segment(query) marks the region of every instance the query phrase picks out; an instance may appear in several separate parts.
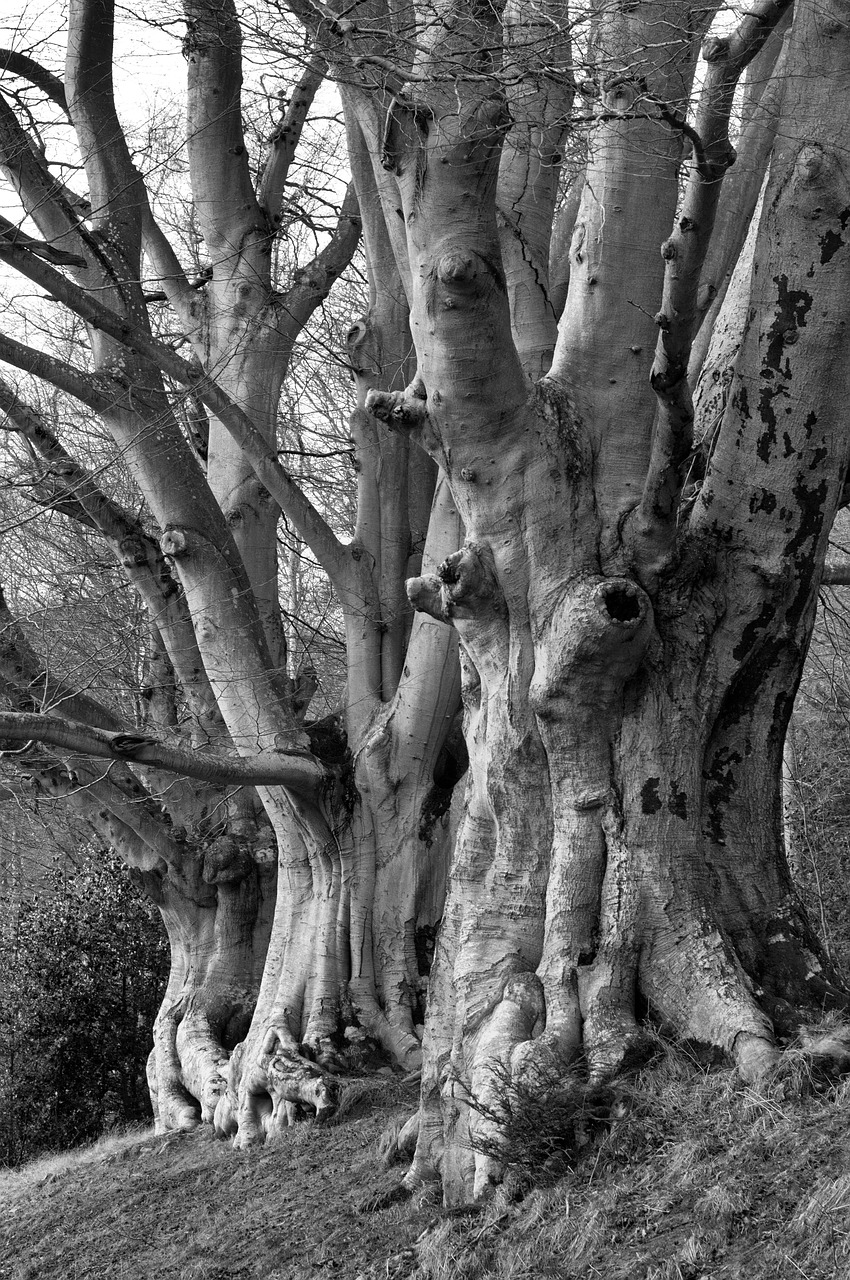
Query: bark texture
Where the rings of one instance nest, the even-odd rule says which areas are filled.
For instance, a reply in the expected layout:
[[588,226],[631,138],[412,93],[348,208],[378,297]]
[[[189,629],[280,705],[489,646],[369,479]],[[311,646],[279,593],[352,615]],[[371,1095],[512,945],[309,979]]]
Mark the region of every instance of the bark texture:
[[[439,1176],[448,1204],[479,1197],[501,1176],[489,1120],[507,1080],[526,1081],[584,1058],[592,1078],[606,1077],[645,1052],[645,1014],[682,1036],[722,1049],[752,1078],[772,1066],[783,1036],[830,1001],[843,1001],[792,891],[781,840],[781,748],[811,629],[819,574],[849,460],[841,410],[847,365],[844,222],[850,189],[840,146],[848,88],[846,30],[837,7],[800,6],[781,64],[785,93],[736,346],[701,447],[695,452],[688,360],[705,302],[699,283],[712,244],[711,276],[737,256],[719,198],[733,155],[727,131],[735,84],[782,16],[783,5],[764,5],[701,46],[706,65],[693,128],[685,118],[699,37],[680,5],[640,5],[601,13],[594,30],[596,120],[573,243],[569,288],[550,369],[535,381],[499,223],[500,193],[517,174],[509,74],[481,52],[499,46],[505,23],[462,4],[421,27],[414,64],[390,103],[380,132],[374,100],[348,90],[348,105],[386,174],[406,230],[401,252],[418,370],[404,391],[370,393],[371,412],[419,438],[445,471],[465,527],[467,541],[436,570],[407,584],[415,608],[450,625],[460,638],[470,773],[429,996],[418,1145],[407,1186]],[[727,197],[744,214],[753,207],[780,97],[758,95],[774,115],[768,130],[751,94],[749,178]],[[676,209],[676,174],[687,144],[684,202]],[[328,54],[346,66],[348,32]],[[462,62],[482,74],[445,73]]]
[[[408,1069],[419,1065],[427,976],[445,890],[451,792],[466,763],[458,732],[460,688],[456,637],[427,617],[415,620],[403,586],[410,569],[438,564],[462,536],[455,506],[432,461],[404,435],[388,435],[362,407],[371,385],[403,385],[410,375],[408,303],[371,259],[369,311],[352,329],[349,344],[360,404],[351,423],[359,478],[354,540],[343,544],[278,460],[278,405],[297,338],[355,252],[364,221],[350,192],[327,244],[286,282],[275,275],[275,243],[300,132],[325,68],[321,56],[312,58],[275,130],[259,182],[254,181],[241,112],[241,31],[233,3],[187,3],[188,151],[196,223],[207,263],[193,283],[158,223],[118,122],[112,84],[113,13],[101,0],[75,0],[70,9],[65,82],[41,73],[33,80],[66,112],[88,178],[88,204],[67,194],[9,106],[0,103],[1,162],[40,240],[3,223],[3,248],[13,266],[87,324],[93,362],[88,370],[4,337],[0,355],[101,415],[145,514],[137,518],[98,485],[95,472],[15,386],[0,385],[8,426],[26,442],[25,467],[41,502],[97,532],[147,613],[148,712],[132,726],[53,674],[49,657],[37,655],[10,612],[5,623],[3,732],[32,790],[69,799],[140,873],[163,914],[171,943],[172,971],[155,1033],[148,1075],[158,1126],[164,1130],[209,1121],[244,1145],[275,1135],[305,1108],[324,1113],[335,1104],[330,1072],[382,1058]],[[277,529],[281,511],[328,574],[346,620],[349,680],[339,713],[322,722],[305,721],[305,694],[289,674],[279,603]],[[154,337],[147,305],[167,301],[188,359]],[[142,292],[142,250],[160,288]],[[378,254],[383,231],[366,214],[366,235]],[[10,59],[10,73],[32,79],[30,64]]]

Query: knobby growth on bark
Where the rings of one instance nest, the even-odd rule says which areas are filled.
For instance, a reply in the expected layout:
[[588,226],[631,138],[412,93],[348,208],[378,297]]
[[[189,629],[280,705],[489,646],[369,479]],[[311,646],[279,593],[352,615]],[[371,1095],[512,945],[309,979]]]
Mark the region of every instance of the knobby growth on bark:
[[[123,761],[91,780],[129,791],[145,770],[181,768],[194,809],[192,854],[156,849],[136,830],[184,949],[159,1024],[155,1061],[163,1123],[194,1123],[199,1108],[241,1144],[283,1127],[301,1101],[322,1113],[334,1104],[325,1068],[371,1036],[405,1067],[422,1067],[422,1098],[408,1187],[439,1177],[449,1204],[480,1196],[500,1177],[498,1100],[582,1056],[595,1083],[647,1052],[646,1019],[726,1052],[750,1078],[775,1063],[783,1038],[814,1012],[845,1000],[794,893],[781,842],[781,764],[784,738],[816,610],[829,530],[845,495],[849,169],[842,144],[850,100],[847,0],[762,0],[730,22],[677,0],[567,6],[476,1],[321,6],[290,0],[315,56],[337,82],[344,110],[358,214],[344,210],[324,254],[340,269],[355,225],[362,229],[371,305],[347,336],[356,392],[357,528],[342,544],[276,459],[274,417],[291,341],[328,282],[314,263],[284,301],[270,288],[269,243],[281,188],[282,131],[258,191],[249,180],[238,107],[238,25],[234,9],[188,4],[189,145],[197,213],[211,266],[203,289],[191,289],[155,223],[121,139],[102,66],[104,7],[75,0],[64,95],[89,175],[91,210],[83,222],[48,181],[38,156],[9,142],[4,162],[42,239],[3,231],[5,258],[88,324],[95,367],[82,373],[4,338],[1,354],[96,409],[123,450],[161,539],[140,541],[132,562],[188,713],[179,727],[210,760],[240,755],[238,799],[229,791],[227,828],[201,855],[205,797],[171,743],[126,741],[129,735],[77,701],[36,736],[31,679],[9,679],[17,703],[0,724],[4,736],[51,743],[45,777],[67,777],[68,759]],[[297,528],[329,576],[346,618],[346,750],[325,761],[282,675],[273,530],[280,509]],[[448,764],[447,742],[461,683],[469,770],[444,907],[443,846],[427,813]],[[142,243],[192,347],[191,360],[152,338],[138,284]],[[177,422],[164,383],[179,385],[210,420],[206,476]],[[109,543],[127,540],[92,478],[68,471],[70,490]],[[423,1041],[415,931],[441,918]],[[38,415],[10,392],[8,416],[56,472]],[[411,534],[426,527],[421,568]]]

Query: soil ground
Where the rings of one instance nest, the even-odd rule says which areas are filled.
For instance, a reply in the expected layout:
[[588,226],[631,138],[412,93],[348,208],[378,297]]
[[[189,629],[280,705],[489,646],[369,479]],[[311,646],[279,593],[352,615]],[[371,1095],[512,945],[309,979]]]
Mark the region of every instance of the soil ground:
[[382,1139],[415,1109],[416,1085],[388,1079],[346,1089],[337,1124],[294,1126],[277,1146],[237,1153],[203,1129],[191,1135],[155,1138],[149,1130],[113,1137],[89,1149],[57,1155],[0,1176],[0,1279],[5,1280],[348,1280],[475,1280],[492,1277],[514,1280],[818,1280],[850,1280],[850,1085],[828,1072],[829,1060],[792,1052],[777,1079],[757,1090],[742,1084],[731,1070],[710,1068],[682,1051],[671,1051],[619,1089],[609,1118],[594,1130],[565,1124],[554,1098],[550,1134],[542,1133],[539,1114],[525,1132],[519,1115],[511,1128],[510,1176],[489,1204],[472,1212],[447,1213],[432,1192],[390,1204],[403,1167],[385,1168]]

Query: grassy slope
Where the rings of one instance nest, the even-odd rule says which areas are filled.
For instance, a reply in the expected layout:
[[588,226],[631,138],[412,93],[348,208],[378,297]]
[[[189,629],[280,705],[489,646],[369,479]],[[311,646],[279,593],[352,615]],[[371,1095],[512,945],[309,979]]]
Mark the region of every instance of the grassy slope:
[[707,1070],[681,1053],[671,1053],[624,1088],[614,1122],[583,1145],[569,1170],[549,1170],[547,1182],[518,1199],[502,1190],[485,1209],[472,1214],[443,1215],[430,1193],[379,1211],[363,1212],[360,1206],[398,1181],[400,1170],[384,1171],[379,1153],[380,1134],[410,1112],[414,1090],[390,1083],[352,1089],[341,1123],[331,1127],[298,1126],[276,1148],[237,1154],[205,1133],[165,1140],[138,1133],[0,1176],[0,1276],[5,1280],[163,1277],[176,1280],[306,1280],[310,1277],[415,1277],[419,1280],[564,1277],[610,1280],[785,1280],[850,1278],[850,1085],[813,1080],[805,1059],[793,1055],[780,1080],[759,1092],[741,1085],[730,1070]]

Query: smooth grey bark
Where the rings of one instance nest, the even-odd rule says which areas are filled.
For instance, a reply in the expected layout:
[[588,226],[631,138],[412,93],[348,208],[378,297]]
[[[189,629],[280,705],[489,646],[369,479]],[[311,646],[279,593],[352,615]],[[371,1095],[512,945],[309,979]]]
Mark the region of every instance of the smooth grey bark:
[[[780,771],[783,739],[815,614],[816,590],[849,459],[841,407],[847,368],[844,217],[850,191],[840,150],[847,96],[846,29],[835,6],[799,5],[784,65],[785,89],[748,298],[727,393],[703,446],[696,444],[687,367],[700,314],[700,278],[711,248],[723,178],[733,159],[727,123],[739,77],[784,7],[764,4],[724,36],[708,36],[694,127],[685,113],[700,35],[685,23],[682,5],[601,8],[593,31],[598,103],[566,299],[551,367],[542,378],[527,377],[515,290],[508,282],[498,203],[516,136],[508,109],[510,77],[493,54],[504,34],[497,15],[454,4],[418,27],[412,68],[398,49],[384,97],[356,88],[358,68],[393,66],[392,43],[371,61],[364,26],[323,33],[327,58],[345,81],[347,107],[373,156],[373,172],[411,312],[417,374],[403,391],[372,391],[366,406],[421,441],[446,472],[467,539],[434,573],[407,584],[416,610],[448,623],[460,637],[470,772],[429,995],[418,1142],[407,1187],[438,1177],[449,1204],[484,1195],[501,1173],[483,1117],[496,1109],[506,1078],[530,1083],[583,1057],[592,1078],[605,1077],[645,1052],[645,1011],[679,1034],[725,1050],[750,1078],[775,1064],[783,1036],[831,1001],[845,1002],[793,892],[781,843]],[[676,175],[686,142],[689,152],[683,204],[677,209]]]
[[[87,323],[95,362],[90,373],[4,337],[0,354],[100,413],[145,503],[159,539],[118,507],[12,389],[3,404],[38,455],[59,509],[97,529],[149,611],[152,722],[142,725],[106,724],[79,699],[64,710],[28,701],[29,683],[13,679],[1,729],[10,740],[37,739],[42,785],[74,799],[73,775],[87,778],[78,806],[142,873],[164,916],[172,946],[172,973],[155,1034],[149,1079],[160,1128],[184,1128],[212,1119],[242,1145],[274,1135],[293,1118],[294,1096],[320,1110],[333,1104],[326,1070],[381,1054],[407,1067],[418,1065],[430,944],[442,911],[452,786],[463,769],[463,749],[448,747],[460,701],[455,638],[427,619],[414,621],[402,586],[412,558],[439,561],[460,536],[456,511],[426,454],[366,421],[355,429],[360,491],[355,539],[343,545],[277,458],[277,401],[295,340],[352,256],[362,221],[350,195],[328,244],[279,292],[271,274],[271,250],[294,148],[323,64],[313,59],[271,143],[261,182],[254,187],[241,123],[241,35],[234,5],[187,4],[191,184],[210,269],[196,289],[158,226],[117,121],[111,79],[113,20],[110,5],[81,0],[71,5],[65,85],[52,95],[68,112],[85,165],[92,207],[82,220],[9,108],[0,109],[4,171],[43,238],[22,237],[4,223],[4,251],[12,265]],[[350,670],[345,703],[332,723],[304,724],[303,692],[287,678],[277,595],[276,526],[281,508],[328,573],[345,616]],[[407,357],[407,307],[390,297],[373,270],[361,401],[375,378],[384,386]],[[142,247],[193,353],[188,360],[152,336],[141,282]],[[166,393],[163,375],[185,388],[192,417],[201,408],[210,418],[205,468],[180,427],[187,416]],[[96,759],[124,761],[122,775],[141,807],[98,779]]]

